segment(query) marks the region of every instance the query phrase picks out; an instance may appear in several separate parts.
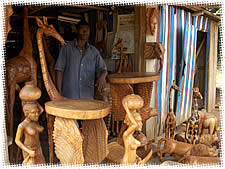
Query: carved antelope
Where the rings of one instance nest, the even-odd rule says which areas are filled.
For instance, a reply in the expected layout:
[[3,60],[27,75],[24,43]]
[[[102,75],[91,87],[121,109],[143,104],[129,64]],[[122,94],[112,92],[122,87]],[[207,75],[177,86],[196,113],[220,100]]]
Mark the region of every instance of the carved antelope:
[[166,119],[166,130],[165,134],[166,138],[170,138],[174,139],[175,135],[176,119],[176,117],[173,111],[172,98],[172,90],[175,90],[180,91],[179,87],[176,85],[174,79],[171,83],[170,93],[169,104],[169,112]]

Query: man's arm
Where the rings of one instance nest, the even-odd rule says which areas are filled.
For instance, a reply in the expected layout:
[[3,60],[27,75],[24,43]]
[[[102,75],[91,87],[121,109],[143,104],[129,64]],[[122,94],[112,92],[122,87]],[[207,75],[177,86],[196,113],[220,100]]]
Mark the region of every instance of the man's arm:
[[57,71],[56,69],[56,87],[60,94],[61,94],[62,83],[63,77],[63,72],[61,71]]
[[103,91],[106,87],[106,80],[107,72],[105,69],[100,75],[98,79],[97,80],[96,84],[98,87],[98,91],[103,92]]

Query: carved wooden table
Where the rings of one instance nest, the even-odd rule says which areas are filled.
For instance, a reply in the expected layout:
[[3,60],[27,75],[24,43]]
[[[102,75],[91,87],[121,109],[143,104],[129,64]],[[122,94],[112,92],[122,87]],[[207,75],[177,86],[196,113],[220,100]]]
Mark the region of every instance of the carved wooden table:
[[[108,153],[107,144],[108,134],[103,118],[108,115],[110,109],[110,105],[105,102],[97,100],[79,99],[73,99],[75,100],[70,100],[50,101],[45,104],[45,109],[48,114],[55,116],[53,136],[55,147],[55,152],[57,157],[60,160],[61,164],[68,164],[99,163],[106,157]],[[78,129],[75,123],[74,119],[79,120],[85,120],[82,126],[82,132]]]
[[[112,114],[113,118],[112,129],[113,134],[115,135],[114,130],[114,121],[119,121],[124,120],[126,112],[125,111],[122,105],[122,100],[126,95],[134,93],[142,97],[144,101],[144,106],[150,106],[151,95],[152,95],[153,82],[156,81],[160,80],[160,73],[156,72],[125,72],[121,73],[118,73],[112,74],[108,76],[108,79],[110,83],[110,87],[112,98]],[[119,131],[118,126],[118,122],[117,125],[117,134]]]

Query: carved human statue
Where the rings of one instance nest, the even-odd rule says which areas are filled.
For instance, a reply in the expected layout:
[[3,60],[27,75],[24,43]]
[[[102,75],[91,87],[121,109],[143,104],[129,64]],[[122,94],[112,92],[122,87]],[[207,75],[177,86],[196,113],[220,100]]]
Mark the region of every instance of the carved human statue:
[[41,93],[40,89],[35,86],[31,80],[30,82],[26,82],[25,86],[22,88],[19,95],[22,101],[22,107],[25,117],[25,118],[18,126],[15,139],[15,142],[22,151],[24,160],[22,164],[25,165],[45,164],[46,163],[42,152],[39,135],[44,129],[44,127],[40,126],[38,122],[39,118],[43,111],[42,107],[36,100],[40,98],[41,94]]
[[133,135],[135,131],[141,131],[142,129],[142,120],[141,115],[135,110],[142,108],[144,104],[144,103],[143,99],[140,96],[133,94],[129,95],[128,95],[123,98],[122,103],[126,112],[126,114],[124,122],[125,123],[128,125],[128,129],[124,132],[123,136],[124,146],[125,150],[124,155],[121,161],[121,164],[145,164],[150,158],[152,154],[152,151],[150,151],[146,157],[142,160],[141,158],[137,156],[136,152],[137,148],[141,146],[141,142],[136,139],[135,138]]

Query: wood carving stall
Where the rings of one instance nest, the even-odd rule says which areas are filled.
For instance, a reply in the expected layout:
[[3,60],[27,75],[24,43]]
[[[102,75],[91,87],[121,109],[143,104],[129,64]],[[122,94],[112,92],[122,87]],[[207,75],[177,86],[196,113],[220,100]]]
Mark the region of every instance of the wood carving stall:
[[[59,163],[68,165],[79,164],[99,164],[103,162],[118,164],[145,164],[157,155],[162,162],[168,158],[164,154],[170,154],[177,162],[187,164],[195,164],[220,163],[220,159],[217,151],[220,140],[218,134],[218,120],[215,115],[198,110],[197,97],[201,98],[200,90],[194,89],[188,85],[189,90],[193,89],[194,111],[190,112],[190,117],[187,122],[186,131],[183,137],[175,135],[177,126],[183,119],[174,107],[172,100],[174,90],[178,90],[184,99],[186,94],[182,85],[176,85],[174,79],[178,80],[176,71],[171,78],[167,71],[171,69],[170,63],[177,66],[178,60],[171,60],[169,45],[164,42],[167,37],[159,37],[168,35],[163,32],[166,27],[161,19],[167,19],[172,17],[163,16],[168,8],[129,7],[110,6],[104,7],[71,5],[73,6],[59,6],[17,7],[13,6],[12,27],[13,32],[9,32],[7,47],[12,43],[12,36],[22,47],[22,51],[18,46],[19,54],[11,55],[16,45],[8,49],[6,66],[8,95],[7,102],[7,134],[12,137],[16,144],[22,151],[23,161],[15,161],[24,165],[34,164]],[[89,42],[98,48],[105,61],[110,58],[109,51],[117,49],[120,55],[118,69],[109,73],[107,86],[102,93],[95,92],[95,100],[79,99],[68,99],[60,95],[55,86],[55,76],[54,65],[60,47],[65,44],[64,37],[71,35],[68,40],[75,36],[76,29],[74,25],[82,18],[89,22],[92,32]],[[116,18],[127,14],[132,17],[132,37],[127,38],[115,36]],[[21,101],[17,99],[16,89],[20,89],[17,84],[25,84],[20,93],[24,92],[27,87],[32,86],[30,92],[21,94]],[[165,138],[160,138],[153,150],[152,137],[164,131],[165,125]],[[19,37],[14,29],[20,19],[25,20]],[[126,40],[131,38],[134,43],[134,51],[127,53]],[[14,156],[16,148],[11,145],[10,159],[18,159],[20,155]],[[76,125],[75,120],[85,120],[80,129]],[[202,46],[207,41],[206,37],[202,42],[197,52],[197,57]],[[109,24],[109,14],[113,20],[113,26]],[[65,25],[69,26],[71,32],[66,32]],[[28,100],[26,94],[34,94]],[[152,36],[151,43],[146,36]],[[174,51],[178,47],[174,41]],[[39,65],[41,73],[37,75]],[[154,119],[146,121],[152,117],[160,117]],[[7,19],[12,14],[9,10]],[[129,21],[128,23],[123,29],[129,27]],[[165,79],[167,83],[160,85]],[[22,18],[22,12],[17,12],[24,10],[24,14]],[[171,80],[171,89],[168,88]],[[17,127],[15,120],[19,121]],[[159,30],[159,25],[164,28]],[[173,36],[168,37],[173,41]],[[49,42],[54,42],[55,47]],[[148,61],[156,58],[156,61]],[[190,80],[192,75],[188,73]],[[109,118],[106,123],[105,117]],[[178,104],[179,100],[173,102]],[[171,14],[178,14],[177,11]],[[40,119],[40,126],[37,120]],[[18,103],[22,110],[18,108]],[[14,136],[16,127],[16,137]],[[10,160],[12,164],[15,160]],[[111,108],[109,103],[111,100]],[[161,110],[169,110],[164,112]]]

